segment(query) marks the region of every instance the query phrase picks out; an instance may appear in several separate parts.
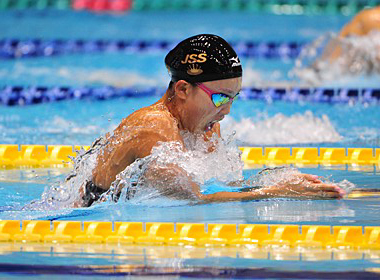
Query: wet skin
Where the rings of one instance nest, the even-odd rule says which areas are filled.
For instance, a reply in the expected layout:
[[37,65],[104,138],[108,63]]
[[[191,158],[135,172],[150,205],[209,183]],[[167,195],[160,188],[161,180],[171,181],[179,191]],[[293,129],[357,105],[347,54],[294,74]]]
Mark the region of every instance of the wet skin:
[[[102,152],[98,155],[97,164],[93,172],[93,183],[100,188],[108,189],[118,174],[137,159],[150,155],[152,149],[159,142],[177,141],[183,145],[184,141],[181,135],[181,131],[187,131],[193,134],[203,136],[207,142],[215,132],[220,137],[220,126],[218,122],[224,118],[230,112],[232,101],[219,107],[215,107],[208,95],[199,88],[190,84],[184,80],[180,80],[173,85],[172,89],[168,89],[164,96],[154,104],[136,111],[121,122],[112,135],[108,135],[109,142]],[[324,184],[314,176],[305,174],[276,186],[271,186],[245,193],[222,192],[206,195],[201,194],[199,185],[193,182],[186,172],[177,166],[169,166],[166,168],[152,169],[145,175],[155,181],[156,188],[168,188],[172,183],[174,192],[177,192],[179,197],[188,196],[195,196],[199,199],[206,201],[217,201],[248,200],[272,197],[297,197],[326,199],[343,197],[343,191],[335,185]],[[223,80],[204,82],[206,86],[216,92],[221,92],[231,97],[235,96],[241,89],[241,77]],[[177,188],[175,178],[179,176],[187,179],[188,188]]]
[[[220,137],[220,127],[219,123],[212,123],[221,120],[230,110],[231,102],[217,108],[213,104],[210,98],[199,88],[184,81],[178,81],[174,86],[175,95],[169,89],[161,99],[153,105],[140,109],[124,119],[109,138],[110,142],[104,150],[105,151],[98,156],[97,165],[93,173],[93,182],[101,188],[108,189],[110,185],[115,179],[117,174],[123,170],[138,158],[143,158],[147,156],[151,153],[151,149],[160,142],[178,141],[183,144],[183,140],[180,131],[188,131],[195,134],[204,135],[206,141],[215,133]],[[207,82],[204,84],[215,90],[222,92],[233,97],[241,89],[241,78]]]
[[[360,12],[348,23],[343,27],[339,35],[339,38],[344,38],[352,36],[365,36],[373,32],[380,32],[380,6],[370,9],[365,9]],[[341,56],[343,50],[338,42],[332,41],[328,47],[332,48],[334,50],[327,57],[332,61]],[[380,61],[380,47],[378,50],[377,60]]]
[[344,37],[352,35],[362,36],[367,34],[373,31],[380,31],[380,6],[370,9],[366,9],[357,14],[349,23],[345,25],[340,34],[341,37]]

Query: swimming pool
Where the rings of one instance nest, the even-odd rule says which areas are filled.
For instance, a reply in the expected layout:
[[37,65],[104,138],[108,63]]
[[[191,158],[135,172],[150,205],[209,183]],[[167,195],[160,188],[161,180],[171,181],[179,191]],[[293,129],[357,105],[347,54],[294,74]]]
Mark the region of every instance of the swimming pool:
[[[0,250],[3,276],[9,276],[12,269],[31,275],[33,269],[40,275],[57,274],[63,264],[68,272],[80,275],[144,275],[144,268],[147,275],[185,276],[197,275],[207,277],[213,274],[221,277],[233,272],[240,276],[246,268],[250,277],[281,277],[301,278],[304,271],[315,271],[314,278],[333,276],[342,278],[355,277],[352,271],[361,272],[360,277],[374,277],[379,268],[379,253],[375,250],[341,249],[337,248],[306,250],[290,248],[264,248],[147,246],[55,244],[3,243]],[[160,198],[130,203],[100,204],[87,209],[21,210],[25,204],[40,197],[46,187],[65,178],[70,169],[54,168],[41,169],[29,168],[18,170],[0,170],[0,186],[2,195],[0,219],[5,220],[35,220],[122,221],[223,224],[269,224],[378,226],[378,197],[322,201],[272,200],[238,203],[234,202],[197,205]],[[0,29],[4,38],[30,39],[37,37],[45,39],[105,39],[178,40],[196,33],[216,33],[233,41],[254,41],[309,42],[328,31],[337,31],[349,19],[341,15],[308,16],[300,15],[284,16],[221,11],[195,12],[132,12],[127,15],[112,15],[65,11],[30,11],[1,11]],[[303,102],[241,100],[234,105],[229,118],[222,122],[225,137],[237,130],[235,138],[238,146],[268,146],[357,147],[378,148],[380,135],[379,112],[377,104],[318,104]],[[85,53],[0,61],[0,81],[1,85],[82,86],[152,86],[166,88],[168,77],[163,64],[164,51],[143,53]],[[102,101],[86,100],[72,100],[21,107],[0,107],[0,144],[89,145],[96,138],[113,129],[122,118],[139,108],[153,103],[158,97],[120,98]],[[268,84],[295,83],[286,74],[293,66],[293,60],[270,59],[255,59],[247,57],[243,61],[246,75],[245,86]],[[346,179],[361,188],[377,188],[379,180],[379,166],[371,165],[361,168],[349,165],[318,166],[299,169],[303,172],[328,177],[336,182]],[[378,76],[367,78],[352,78],[349,85],[359,88],[378,86]],[[243,171],[245,179],[257,173],[257,168]],[[334,85],[340,87],[344,79]],[[254,266],[265,270],[252,270]]]

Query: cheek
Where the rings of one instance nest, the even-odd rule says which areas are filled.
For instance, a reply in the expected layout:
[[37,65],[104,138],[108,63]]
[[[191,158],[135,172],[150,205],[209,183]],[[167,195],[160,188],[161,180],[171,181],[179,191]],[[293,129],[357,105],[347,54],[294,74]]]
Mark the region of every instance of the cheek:
[[192,101],[193,106],[191,106],[191,110],[190,110],[192,115],[197,118],[201,118],[209,116],[214,114],[215,108],[215,107],[211,101],[208,96],[198,96],[198,99]]
[[215,114],[215,108],[213,104],[206,103],[202,103],[197,109],[197,113],[199,117],[200,118],[202,119],[207,118]]
[[194,120],[198,120],[202,119],[206,114],[207,116],[207,112],[203,107],[199,106],[193,106],[189,111],[191,116]]

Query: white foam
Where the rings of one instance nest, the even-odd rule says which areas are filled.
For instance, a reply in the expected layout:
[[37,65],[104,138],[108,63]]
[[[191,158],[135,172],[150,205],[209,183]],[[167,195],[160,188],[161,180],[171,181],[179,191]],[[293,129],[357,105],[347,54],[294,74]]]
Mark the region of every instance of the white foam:
[[55,210],[75,207],[81,200],[81,193],[84,193],[84,185],[92,179],[92,170],[95,168],[97,156],[100,149],[105,145],[104,138],[99,138],[88,151],[82,149],[77,152],[77,156],[72,159],[74,167],[68,176],[64,181],[56,181],[53,185],[47,186],[42,194],[40,199],[31,202],[23,207],[23,210],[32,210],[36,211],[47,210]]
[[[240,152],[234,143],[215,139],[212,142],[215,147],[214,152],[208,152],[210,147],[210,143],[204,141],[203,136],[195,136],[187,133],[183,134],[186,150],[184,151],[180,143],[174,142],[165,142],[158,146],[153,148],[151,155],[136,161],[119,174],[111,187],[111,193],[118,193],[121,188],[123,188],[119,201],[124,202],[128,196],[127,190],[137,191],[128,202],[134,204],[146,203],[151,204],[152,199],[156,200],[164,197],[175,198],[175,201],[181,200],[196,201],[190,180],[200,185],[202,185],[211,180],[227,184],[233,181],[238,181],[243,179],[243,163],[240,158]],[[112,196],[107,196],[107,200],[112,200]]]
[[[370,32],[367,36],[341,38],[333,33],[327,33],[319,37],[303,49],[301,53],[295,62],[295,67],[288,73],[292,77],[297,77],[301,80],[300,82],[310,86],[355,86],[362,85],[367,87],[379,85],[380,61],[380,57],[379,53],[380,47],[380,32]],[[333,59],[333,54],[339,48],[341,49],[339,56]]]
[[334,142],[340,142],[343,138],[336,130],[329,120],[328,116],[324,115],[321,118],[315,117],[311,111],[307,111],[303,114],[298,114],[298,113],[288,117],[280,113],[272,117],[256,121],[252,118],[244,118],[239,121],[234,120],[232,117],[228,116],[221,122],[222,133],[225,135],[231,134],[235,130],[237,140],[248,145],[266,145],[289,144],[315,143]]
[[160,80],[155,77],[148,77],[144,75],[141,75],[135,72],[125,71],[121,70],[103,69],[92,70],[82,69],[77,69],[70,78],[73,78],[75,74],[75,79],[79,81],[83,84],[100,84],[105,84],[117,87],[123,87],[140,86],[151,87],[158,86]]

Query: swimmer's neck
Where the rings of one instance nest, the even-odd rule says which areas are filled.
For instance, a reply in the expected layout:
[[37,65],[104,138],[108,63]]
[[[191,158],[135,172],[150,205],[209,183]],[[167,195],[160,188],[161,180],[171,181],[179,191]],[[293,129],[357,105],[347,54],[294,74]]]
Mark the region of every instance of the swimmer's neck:
[[183,131],[188,130],[184,124],[183,120],[187,117],[185,115],[185,111],[183,108],[183,104],[181,104],[173,94],[168,90],[167,90],[163,97],[158,101],[158,103],[162,103],[173,117],[177,121],[179,130]]

